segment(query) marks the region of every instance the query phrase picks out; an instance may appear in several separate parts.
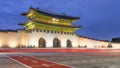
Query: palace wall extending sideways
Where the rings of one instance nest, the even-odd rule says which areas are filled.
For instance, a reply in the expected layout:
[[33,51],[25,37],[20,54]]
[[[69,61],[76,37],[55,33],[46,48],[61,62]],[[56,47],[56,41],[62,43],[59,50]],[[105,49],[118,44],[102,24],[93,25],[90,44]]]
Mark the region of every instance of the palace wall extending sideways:
[[120,43],[114,43],[109,41],[99,40],[86,37],[83,37],[81,36],[76,38],[78,38],[78,40],[79,44],[78,42],[79,47],[83,47],[83,49],[86,45],[87,47],[88,48],[120,48]]
[[0,31],[0,47],[8,47],[13,48],[21,46],[19,47],[23,46],[21,47],[35,46],[36,48],[39,47],[39,39],[41,38],[45,39],[45,43],[47,48],[52,48],[53,46],[53,40],[56,38],[60,40],[61,49],[62,48],[66,48],[67,46],[67,40],[70,40],[73,48],[108,48],[109,45],[111,47],[112,45],[112,48],[120,48],[120,43],[114,43],[107,41],[94,39],[86,37],[80,36],[75,35],[77,34],[68,34],[51,32],[44,31],[40,32],[41,31],[36,31],[36,30],[28,32],[24,30],[19,30],[15,31]]
[[27,33],[24,31],[23,30],[15,31],[3,30],[5,31],[0,31],[0,47],[6,48],[7,47],[14,48],[19,46],[20,45],[27,45]]
[[108,43],[111,43],[109,42],[108,42],[100,40],[93,39],[85,37],[81,37],[83,36],[79,37],[78,38],[79,46],[82,47],[88,46],[86,47],[89,48],[107,48],[108,47]]

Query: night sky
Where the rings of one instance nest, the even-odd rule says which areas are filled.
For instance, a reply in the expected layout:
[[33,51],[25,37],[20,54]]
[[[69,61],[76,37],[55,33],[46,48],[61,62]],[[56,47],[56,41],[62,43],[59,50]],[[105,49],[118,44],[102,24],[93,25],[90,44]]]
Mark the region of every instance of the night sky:
[[80,35],[89,37],[98,39],[107,40],[111,40],[111,38],[115,37],[119,37],[120,35],[120,0],[0,0],[0,29],[20,29],[24,27],[18,26],[18,23],[27,21],[26,20],[25,17],[24,17],[20,15],[22,12],[26,12],[28,11],[30,6],[35,7],[35,8],[38,7],[41,9],[42,9],[59,13],[66,13],[67,15],[78,16],[81,18],[81,19],[74,23],[73,25],[82,25],[83,27],[75,32]]

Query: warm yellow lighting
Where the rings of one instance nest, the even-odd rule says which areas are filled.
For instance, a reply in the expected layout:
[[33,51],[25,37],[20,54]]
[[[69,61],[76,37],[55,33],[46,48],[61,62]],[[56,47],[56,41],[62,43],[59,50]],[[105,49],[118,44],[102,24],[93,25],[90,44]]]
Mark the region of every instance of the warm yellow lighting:
[[53,23],[54,22],[58,22],[59,20],[60,19],[52,18]]
[[15,41],[11,41],[10,40],[9,45],[11,48],[15,48],[17,44],[17,42]]
[[71,23],[76,21],[77,20],[66,19],[54,18],[50,16],[45,15],[41,13],[39,13],[32,9],[30,9],[30,10],[26,16],[28,18],[29,18],[38,22],[42,22],[55,24],[64,25],[72,26],[72,24]]
[[27,16],[32,16],[32,13],[31,13]]
[[28,26],[32,24],[32,22],[30,22],[26,24],[28,25]]
[[2,40],[0,40],[0,47],[2,47]]

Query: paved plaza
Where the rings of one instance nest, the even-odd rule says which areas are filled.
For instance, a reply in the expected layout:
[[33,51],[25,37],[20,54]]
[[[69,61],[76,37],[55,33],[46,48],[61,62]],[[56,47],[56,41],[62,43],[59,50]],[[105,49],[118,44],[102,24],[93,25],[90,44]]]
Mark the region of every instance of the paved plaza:
[[0,68],[28,68],[26,67],[21,64],[16,62],[11,59],[10,59],[3,54],[0,54]]
[[[120,52],[116,52],[112,51],[114,52],[1,52],[0,55],[0,68],[57,68],[55,67],[60,68],[120,68],[120,64],[119,66],[120,60]],[[63,67],[60,67],[61,66]]]
[[31,53],[33,54],[28,54],[26,55],[30,55],[40,58],[51,61],[57,62],[63,64],[72,66],[76,68],[120,68],[120,64],[119,66],[120,60],[120,54],[118,53],[45,53],[47,54],[41,53]]

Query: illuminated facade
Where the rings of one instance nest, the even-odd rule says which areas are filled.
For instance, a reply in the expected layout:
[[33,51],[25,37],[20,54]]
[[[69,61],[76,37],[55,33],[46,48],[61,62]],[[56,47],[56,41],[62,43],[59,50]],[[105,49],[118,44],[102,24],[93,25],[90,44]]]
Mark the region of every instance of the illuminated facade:
[[76,35],[75,32],[75,30],[81,28],[81,26],[73,26],[72,23],[81,18],[77,17],[75,17],[69,16],[65,14],[59,14],[46,11],[30,7],[29,11],[26,13],[22,13],[23,17],[24,15],[28,20],[26,22],[18,24],[24,26],[25,29],[23,30],[19,30],[13,31],[9,30],[3,31],[1,29],[0,34],[0,47],[9,47],[13,48],[18,47],[26,47],[43,48],[105,48],[109,47],[116,48],[120,48],[120,44],[116,43],[112,43],[108,41],[94,39],[86,37]]
[[23,15],[28,19],[27,22],[23,23],[21,23],[19,24],[25,27],[25,30],[29,31],[28,32],[28,45],[38,47],[63,47],[61,48],[68,47],[77,47],[77,43],[76,36],[74,33],[76,29],[80,28],[82,26],[72,26],[72,22],[74,22],[80,18],[78,17],[74,17],[68,16],[64,14],[58,14],[52,13],[38,9],[33,8],[31,7],[27,13],[23,13],[22,15]]

